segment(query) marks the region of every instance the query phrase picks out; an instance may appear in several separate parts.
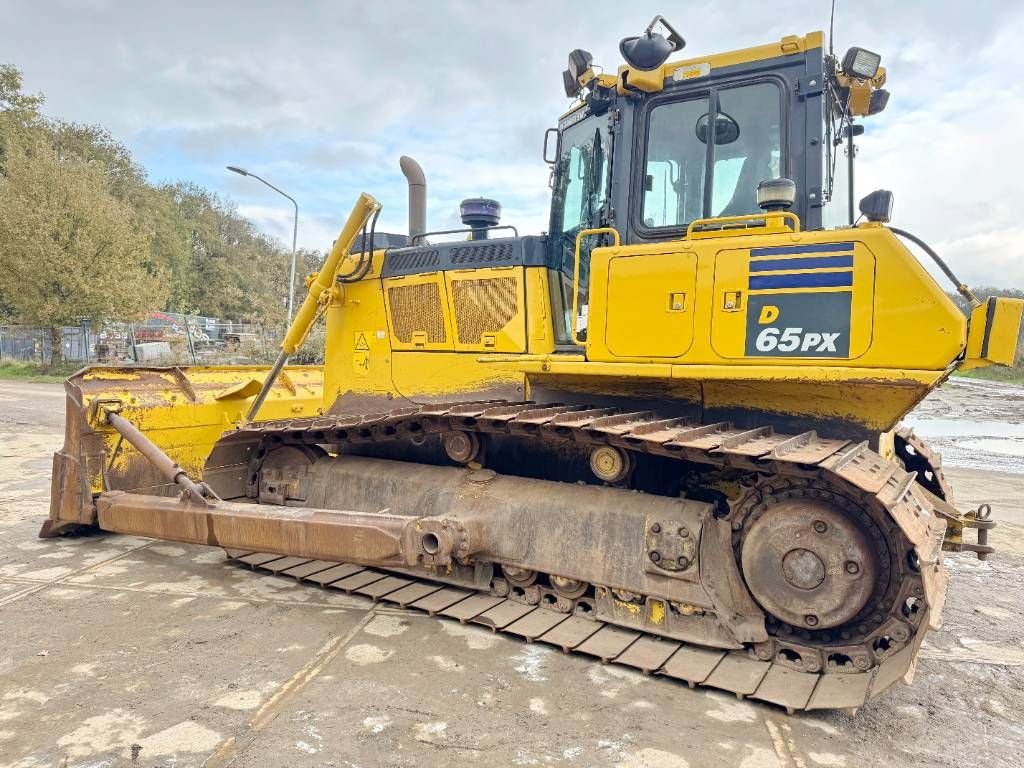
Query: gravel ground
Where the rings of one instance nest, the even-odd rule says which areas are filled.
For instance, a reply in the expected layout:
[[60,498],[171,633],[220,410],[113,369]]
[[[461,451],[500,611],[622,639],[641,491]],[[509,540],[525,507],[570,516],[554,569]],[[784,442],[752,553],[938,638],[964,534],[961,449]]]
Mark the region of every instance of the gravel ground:
[[915,413],[914,425],[947,451],[947,469],[962,507],[990,501],[1001,521],[992,538],[1000,553],[986,564],[961,555],[947,558],[952,576],[944,629],[929,636],[913,687],[900,686],[854,715],[818,712],[788,717],[783,711],[522,643],[476,629],[229,567],[218,551],[116,535],[42,541],[35,536],[48,504],[50,455],[62,438],[63,396],[59,386],[0,383],[0,768],[134,766],[403,766],[451,764],[569,766],[812,768],[819,766],[1020,766],[1024,749],[1024,632],[1018,618],[1024,610],[1024,474],[979,468],[969,442],[989,438],[990,465],[1015,470],[1016,439],[976,425],[1024,422],[1024,389],[955,382],[929,398]]

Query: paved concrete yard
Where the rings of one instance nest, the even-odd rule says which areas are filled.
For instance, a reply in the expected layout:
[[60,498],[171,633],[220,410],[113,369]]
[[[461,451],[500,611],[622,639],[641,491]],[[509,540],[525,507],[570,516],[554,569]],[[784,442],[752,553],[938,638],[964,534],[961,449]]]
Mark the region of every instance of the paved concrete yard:
[[[393,609],[230,566],[220,551],[111,535],[42,541],[35,536],[48,506],[50,455],[62,440],[63,396],[60,387],[0,382],[0,767],[61,766],[343,766],[486,765],[804,768],[889,764],[903,766],[1020,766],[1024,750],[1024,634],[1019,617],[1024,608],[1022,526],[1008,522],[993,537],[1002,554],[989,563],[954,556],[946,628],[929,638],[914,686],[898,688],[856,715],[817,713],[788,717],[783,711],[571,656],[541,645],[527,645],[477,628]],[[997,517],[1022,504],[1024,476],[966,470],[951,472],[962,504],[993,500]]]

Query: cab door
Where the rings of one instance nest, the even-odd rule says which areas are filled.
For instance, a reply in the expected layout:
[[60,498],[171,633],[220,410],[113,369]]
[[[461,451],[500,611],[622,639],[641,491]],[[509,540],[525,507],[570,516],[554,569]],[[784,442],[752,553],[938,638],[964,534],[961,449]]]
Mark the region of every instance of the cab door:
[[642,254],[613,256],[608,263],[606,316],[604,320],[604,341],[610,358],[680,358],[688,352],[693,342],[697,257],[693,251],[663,254]]

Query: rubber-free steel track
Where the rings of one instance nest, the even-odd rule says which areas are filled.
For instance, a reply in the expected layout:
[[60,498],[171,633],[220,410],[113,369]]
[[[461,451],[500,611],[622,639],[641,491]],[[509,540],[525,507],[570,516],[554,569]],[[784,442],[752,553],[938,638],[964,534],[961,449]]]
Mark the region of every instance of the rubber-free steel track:
[[343,445],[410,439],[457,430],[478,433],[506,433],[595,445],[608,444],[630,451],[667,456],[704,465],[748,469],[764,477],[757,491],[762,495],[802,492],[820,482],[886,519],[896,536],[905,537],[914,555],[884,622],[896,630],[881,647],[872,648],[869,669],[852,669],[826,664],[814,671],[795,669],[784,657],[760,659],[749,649],[729,651],[688,644],[628,628],[503,597],[376,569],[257,553],[228,553],[236,562],[309,583],[484,626],[640,670],[773,703],[789,710],[832,708],[856,709],[901,679],[913,675],[916,656],[928,629],[938,629],[948,579],[940,552],[946,524],[911,471],[871,450],[867,444],[821,438],[814,432],[793,435],[776,433],[772,427],[736,428],[731,423],[699,424],[646,412],[616,412],[606,408],[489,401],[408,408],[376,415],[334,416],[256,424],[229,435],[258,437],[262,446],[254,453],[253,480],[261,457],[281,444]]

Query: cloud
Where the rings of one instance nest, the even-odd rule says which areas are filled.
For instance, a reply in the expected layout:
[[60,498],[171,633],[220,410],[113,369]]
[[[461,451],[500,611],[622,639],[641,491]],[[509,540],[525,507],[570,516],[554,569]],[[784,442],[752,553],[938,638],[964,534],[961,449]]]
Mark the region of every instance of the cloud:
[[[617,65],[619,37],[639,33],[664,2],[621,3],[616,0],[562,3],[531,0],[507,3],[450,0],[442,5],[405,0],[374,4],[253,0],[243,4],[188,0],[170,4],[8,0],[0,36],[0,58],[24,69],[27,88],[45,92],[48,112],[66,119],[102,123],[128,144],[156,180],[187,179],[234,198],[260,228],[290,246],[290,204],[256,182],[223,171],[228,163],[246,166],[286,190],[300,202],[300,247],[323,248],[333,238],[359,191],[368,190],[386,204],[379,226],[404,231],[407,193],[397,163],[400,154],[417,156],[428,174],[428,225],[441,229],[458,223],[457,201],[472,194],[494,196],[504,204],[504,220],[530,232],[548,228],[548,168],[540,158],[543,132],[566,107],[560,76],[569,49],[584,46],[610,71]],[[868,121],[857,167],[858,193],[881,187],[896,193],[896,222],[931,243],[971,282],[1024,285],[1017,193],[1024,173],[1024,158],[1013,145],[1024,115],[1021,87],[1012,75],[1024,29],[1024,8],[996,0],[937,0],[927,4],[866,1],[837,4],[837,49],[856,44],[882,52],[893,95],[887,112]],[[691,54],[739,48],[827,26],[828,2],[789,1],[719,3],[695,0],[668,14],[687,40]]]

